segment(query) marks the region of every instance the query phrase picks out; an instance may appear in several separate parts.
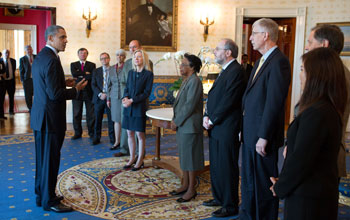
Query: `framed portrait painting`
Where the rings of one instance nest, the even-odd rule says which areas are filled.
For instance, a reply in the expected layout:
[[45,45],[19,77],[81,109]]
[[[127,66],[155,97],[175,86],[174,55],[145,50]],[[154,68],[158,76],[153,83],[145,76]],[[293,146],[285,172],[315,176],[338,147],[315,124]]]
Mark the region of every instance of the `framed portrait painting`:
[[344,46],[342,51],[340,55],[343,56],[350,56],[350,22],[337,22],[333,23],[318,23],[317,25],[329,24],[332,25],[337,25],[341,30],[344,34]]
[[128,45],[131,40],[138,40],[142,43],[142,47],[146,50],[151,51],[177,51],[177,22],[178,0],[122,0],[121,36],[121,48],[127,49]]

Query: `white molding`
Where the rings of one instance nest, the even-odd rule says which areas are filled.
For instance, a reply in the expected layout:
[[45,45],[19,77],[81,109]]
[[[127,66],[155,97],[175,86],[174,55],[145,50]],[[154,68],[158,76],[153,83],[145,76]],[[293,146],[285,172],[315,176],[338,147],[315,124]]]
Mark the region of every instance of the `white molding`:
[[243,26],[243,21],[244,17],[266,17],[275,18],[273,17],[284,18],[292,17],[296,18],[295,44],[294,53],[293,76],[292,82],[292,87],[290,117],[291,122],[293,118],[294,106],[298,101],[300,97],[301,93],[300,85],[299,72],[301,64],[301,60],[300,58],[304,51],[304,41],[306,22],[306,7],[277,8],[264,8],[242,7],[236,7],[236,37],[235,41],[239,48],[239,57],[241,57],[242,42]]
[[37,29],[36,25],[32,25],[16,24],[0,23],[0,29],[11,30],[26,30],[31,31],[31,45],[33,49],[33,53],[37,54]]

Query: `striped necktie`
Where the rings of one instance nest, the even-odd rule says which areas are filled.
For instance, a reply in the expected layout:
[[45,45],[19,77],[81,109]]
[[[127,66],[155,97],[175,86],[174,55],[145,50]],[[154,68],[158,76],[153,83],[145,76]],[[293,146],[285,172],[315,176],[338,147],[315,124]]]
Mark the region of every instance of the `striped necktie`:
[[257,74],[259,71],[264,62],[264,60],[263,56],[260,60],[259,64],[256,70],[252,81],[254,81],[254,80],[257,75]]

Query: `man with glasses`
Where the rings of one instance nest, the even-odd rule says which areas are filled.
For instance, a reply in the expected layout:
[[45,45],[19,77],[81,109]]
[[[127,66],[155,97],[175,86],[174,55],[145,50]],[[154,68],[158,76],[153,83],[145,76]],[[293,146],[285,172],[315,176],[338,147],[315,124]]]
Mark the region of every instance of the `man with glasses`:
[[288,92],[291,75],[291,70],[289,60],[278,48],[276,44],[279,32],[277,23],[270,19],[263,18],[254,22],[252,32],[250,39],[254,50],[258,50],[262,55],[261,59],[256,62],[252,71],[242,102],[243,117],[242,140],[242,180],[241,184],[242,202],[240,219],[246,220],[259,219],[277,220],[279,199],[274,197],[269,189],[271,185],[270,177],[278,177],[278,171],[277,165],[278,159],[278,148],[284,145],[284,120],[285,102]]
[[240,65],[236,59],[238,55],[238,47],[235,42],[230,39],[223,39],[218,44],[214,52],[216,62],[222,66],[222,70],[208,94],[206,109],[203,120],[203,127],[208,130],[209,138],[210,171],[212,191],[214,199],[206,201],[202,205],[209,206],[223,206],[211,214],[215,217],[222,217],[233,216],[235,220],[238,216],[239,211],[238,206],[239,202],[238,193],[239,171],[238,163],[239,147],[239,136],[241,116],[241,101],[245,86],[243,81],[244,79],[244,72]]
[[104,52],[100,54],[100,59],[102,66],[94,70],[92,76],[92,80],[91,85],[93,92],[93,98],[92,100],[94,104],[95,118],[95,129],[94,134],[93,145],[96,145],[100,143],[101,136],[102,122],[104,113],[106,110],[108,121],[108,132],[110,140],[110,143],[115,144],[114,123],[111,118],[111,114],[110,109],[107,105],[107,94],[108,86],[107,81],[108,83],[109,72],[111,72],[113,67],[110,66],[110,57],[108,53]]

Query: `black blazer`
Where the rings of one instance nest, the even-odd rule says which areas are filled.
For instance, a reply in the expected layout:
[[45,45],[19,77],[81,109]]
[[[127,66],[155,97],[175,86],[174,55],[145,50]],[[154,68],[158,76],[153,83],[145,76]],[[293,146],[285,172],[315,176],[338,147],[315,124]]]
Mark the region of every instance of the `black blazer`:
[[274,189],[278,197],[283,198],[294,195],[311,198],[336,198],[338,195],[338,178],[337,159],[342,136],[342,130],[341,119],[335,109],[329,101],[323,100],[315,103],[296,117],[294,121],[290,124],[287,135],[287,155],[280,175]]
[[272,149],[276,149],[284,144],[284,120],[285,102],[288,92],[291,76],[291,70],[288,58],[277,48],[276,48],[265,61],[254,80],[253,77],[260,61],[259,59],[255,64],[249,80],[246,90],[243,96],[242,106],[243,112],[243,140],[247,146],[255,147],[257,140],[261,138],[268,140],[267,150]]
[[[15,81],[16,75],[15,77],[16,67],[16,60],[12,58],[9,58],[9,60],[10,60],[13,71],[13,78],[11,80],[7,80],[5,81],[9,81],[14,84],[12,85],[15,86]],[[5,73],[4,77],[6,77],[6,73],[8,70],[8,65],[6,65],[5,68]],[[2,61],[5,66],[5,62],[3,58],[1,58]]]
[[96,64],[88,61],[85,61],[83,72],[81,69],[81,65],[80,61],[76,61],[78,62],[72,62],[70,66],[72,76],[77,79],[76,82],[77,83],[81,81],[84,77],[87,81],[88,79],[88,83],[85,88],[81,91],[78,97],[79,100],[91,100],[93,95],[93,92],[91,87],[92,75],[94,69],[96,69]]
[[[24,57],[20,58],[20,64],[19,68],[20,72],[20,78],[22,83],[28,79],[32,78],[32,73],[31,68],[32,70],[31,65],[28,56],[22,56]],[[36,57],[37,56],[33,54],[33,61]]]
[[245,86],[243,81],[244,77],[244,72],[239,63],[235,60],[224,70],[221,72],[219,77],[217,78],[208,94],[208,98],[206,106],[205,116],[208,116],[212,122],[214,126],[210,131],[211,132],[211,136],[216,137],[229,136],[231,137],[234,131],[239,131],[240,126],[241,112],[241,101]]
[[31,111],[31,128],[36,131],[59,132],[64,132],[66,129],[66,100],[76,98],[77,93],[75,88],[70,89],[66,89],[65,78],[64,72],[59,59],[53,51],[49,47],[44,47],[33,61],[32,68],[32,73],[34,92],[34,99]]
[[136,72],[135,70],[129,70],[126,86],[124,92],[124,96],[122,97],[127,97],[134,100],[131,106],[127,108],[124,108],[123,115],[135,117],[145,117],[146,115],[148,99],[151,93],[153,84],[153,73],[150,71],[144,69],[140,72]]
[[246,69],[243,68],[243,64],[240,65],[242,66],[244,73],[244,83],[247,84],[249,80],[253,67],[251,64],[247,63]]
[[92,102],[96,104],[99,99],[98,95],[103,92],[103,68],[102,66],[98,68],[97,68],[94,70],[93,70],[91,86],[93,93]]

